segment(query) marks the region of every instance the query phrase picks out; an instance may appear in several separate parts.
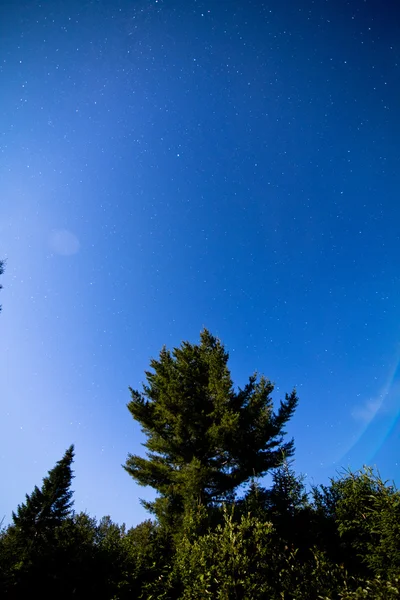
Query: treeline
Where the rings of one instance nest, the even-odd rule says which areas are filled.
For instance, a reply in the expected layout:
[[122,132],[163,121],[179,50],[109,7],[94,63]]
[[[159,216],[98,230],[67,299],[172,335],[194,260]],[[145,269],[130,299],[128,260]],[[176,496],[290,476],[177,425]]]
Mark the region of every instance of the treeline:
[[[141,426],[146,438],[146,458],[129,454],[124,468],[139,484],[153,487],[157,492],[156,501],[144,504],[153,517],[130,530],[106,517],[98,521],[83,513],[74,513],[72,494],[74,447],[70,449],[12,515],[12,522],[0,535],[0,598],[94,598],[98,600],[153,599],[188,600],[221,599],[315,600],[376,598],[392,600],[400,596],[400,495],[394,486],[382,481],[378,473],[369,467],[355,473],[346,471],[326,484],[306,489],[303,479],[293,469],[294,442],[286,439],[285,428],[298,403],[296,391],[287,394],[275,412],[272,400],[273,384],[265,378],[252,375],[244,388],[234,388],[228,367],[228,355],[220,341],[204,329],[198,345],[186,342],[171,352],[163,347],[157,360],[152,360],[142,392],[132,390],[128,409]],[[259,481],[269,471],[273,482],[267,489]]]

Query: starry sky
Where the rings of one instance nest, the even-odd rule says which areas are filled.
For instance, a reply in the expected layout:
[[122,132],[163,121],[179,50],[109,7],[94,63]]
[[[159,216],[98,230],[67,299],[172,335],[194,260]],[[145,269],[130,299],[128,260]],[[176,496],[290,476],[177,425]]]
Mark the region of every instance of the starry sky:
[[12,511],[75,442],[75,508],[99,517],[109,513],[115,521],[135,525],[147,516],[138,499],[154,497],[151,490],[139,488],[121,467],[129,453],[144,452],[142,434],[126,408],[130,387],[140,388],[151,357],[156,357],[163,344],[175,348],[184,340],[196,342],[204,325],[227,345],[234,384],[242,386],[255,369],[276,383],[276,402],[296,385],[301,403],[287,430],[296,439],[296,470],[315,483],[326,482],[342,468],[376,464],[384,477],[399,482],[400,316],[400,9],[393,0],[91,0],[2,1],[0,9],[0,258],[8,259],[2,281],[0,327],[0,440],[1,514],[8,522]]

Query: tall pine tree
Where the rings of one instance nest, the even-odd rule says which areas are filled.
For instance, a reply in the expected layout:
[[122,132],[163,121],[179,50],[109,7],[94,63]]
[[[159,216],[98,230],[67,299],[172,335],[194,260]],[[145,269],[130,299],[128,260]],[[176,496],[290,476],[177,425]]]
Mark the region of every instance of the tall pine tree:
[[73,476],[71,467],[74,456],[74,448],[72,444],[67,450],[61,460],[57,462],[54,468],[48,472],[48,476],[43,479],[43,483],[40,490],[36,485],[31,495],[26,495],[26,502],[18,506],[16,513],[11,514],[17,531],[30,542],[45,537],[64,521],[70,514],[73,503],[71,499],[73,494],[70,488]]
[[32,493],[26,496],[26,501],[17,507],[17,511],[12,514],[13,522],[2,537],[0,545],[0,597],[18,599],[33,595],[45,600],[52,598],[64,599],[72,597],[69,583],[75,575],[68,571],[70,554],[67,549],[76,542],[73,538],[69,539],[72,525],[71,510],[73,504],[71,487],[72,473],[71,465],[74,455],[74,447],[71,446],[44,479],[41,488],[35,487]]
[[150,364],[153,371],[146,371],[147,382],[141,392],[131,389],[132,400],[127,406],[134,419],[139,422],[146,437],[147,459],[137,455],[129,455],[124,468],[140,485],[153,487],[159,494],[155,502],[143,502],[144,506],[156,515],[160,522],[174,526],[175,520],[179,522],[186,509],[192,508],[199,503],[206,507],[216,506],[221,502],[233,498],[236,488],[254,476],[260,476],[281,464],[283,456],[292,456],[294,449],[293,440],[284,443],[284,427],[293,414],[298,402],[295,390],[281,401],[278,411],[274,413],[271,395],[275,386],[263,376],[251,375],[245,388],[235,391],[228,366],[228,354],[221,342],[204,329],[201,334],[200,344],[196,345],[186,342],[171,352],[163,347],[158,360],[153,359]]

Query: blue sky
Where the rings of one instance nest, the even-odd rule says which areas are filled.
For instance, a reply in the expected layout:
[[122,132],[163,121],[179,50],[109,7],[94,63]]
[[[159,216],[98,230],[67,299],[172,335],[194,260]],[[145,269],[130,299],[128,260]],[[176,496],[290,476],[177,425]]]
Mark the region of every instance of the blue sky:
[[129,386],[139,389],[151,357],[156,357],[163,344],[173,348],[183,340],[197,341],[204,325],[225,342],[235,383],[241,386],[255,369],[276,382],[276,401],[296,385],[301,403],[287,431],[296,441],[296,469],[315,483],[324,482],[341,467],[377,464],[383,476],[399,481],[398,453],[400,386],[399,156],[400,22],[395,4],[375,1],[308,0],[297,2],[162,0],[106,1],[1,4],[0,46],[2,93],[0,113],[1,142],[0,257],[8,260],[1,293],[0,338],[0,451],[3,488],[1,511],[7,518],[72,443],[76,444],[75,508],[99,517],[108,513],[117,521],[135,525],[147,516],[138,499],[152,497],[151,490],[138,488],[121,467],[128,453],[141,452],[142,435],[126,408]]

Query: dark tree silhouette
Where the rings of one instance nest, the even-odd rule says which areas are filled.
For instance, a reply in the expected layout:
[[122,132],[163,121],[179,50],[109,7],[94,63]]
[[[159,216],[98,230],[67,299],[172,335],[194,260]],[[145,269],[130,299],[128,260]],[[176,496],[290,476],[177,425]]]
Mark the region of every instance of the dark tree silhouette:
[[73,476],[71,466],[74,455],[74,448],[72,444],[67,450],[62,458],[43,480],[43,486],[39,489],[36,485],[31,495],[26,495],[26,502],[18,506],[17,511],[12,515],[14,524],[19,531],[30,540],[42,537],[51,532],[65,520],[70,514],[73,503],[71,499],[73,494],[70,488]]

